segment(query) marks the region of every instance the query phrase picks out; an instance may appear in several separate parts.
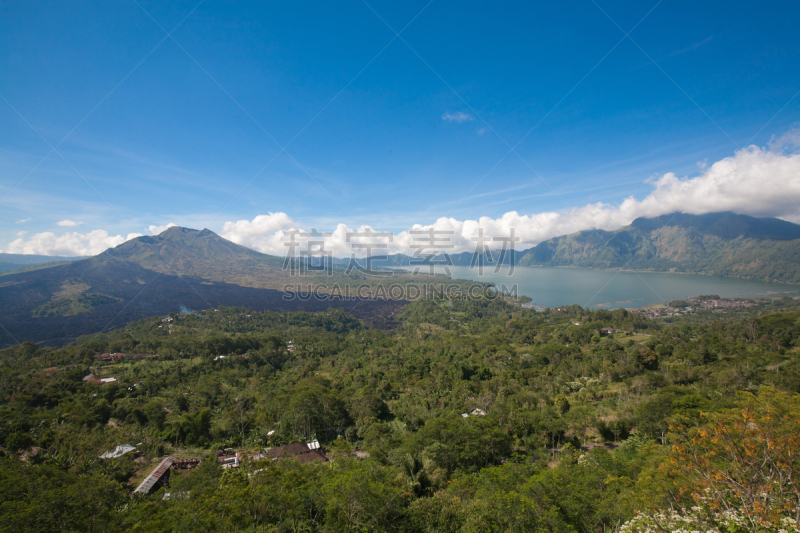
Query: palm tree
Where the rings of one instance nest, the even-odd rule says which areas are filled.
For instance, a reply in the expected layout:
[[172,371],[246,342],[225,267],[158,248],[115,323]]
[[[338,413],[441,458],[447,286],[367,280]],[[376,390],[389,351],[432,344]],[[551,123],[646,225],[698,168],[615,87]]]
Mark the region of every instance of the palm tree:
[[430,491],[431,483],[422,461],[408,453],[401,458],[400,465],[404,474],[409,491],[418,497],[425,495]]

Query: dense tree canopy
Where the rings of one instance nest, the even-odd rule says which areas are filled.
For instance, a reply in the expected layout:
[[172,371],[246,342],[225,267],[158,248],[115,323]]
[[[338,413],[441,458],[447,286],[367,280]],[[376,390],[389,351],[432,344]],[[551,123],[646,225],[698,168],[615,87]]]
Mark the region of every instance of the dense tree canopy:
[[[537,312],[497,298],[421,300],[407,307],[400,328],[389,332],[369,329],[342,311],[278,313],[229,308],[141,320],[122,329],[83,338],[66,348],[53,349],[26,342],[0,352],[0,531],[209,531],[263,528],[276,531],[598,531],[650,527],[660,511],[668,519],[689,516],[698,505],[709,515],[737,511],[753,531],[797,516],[796,459],[800,388],[800,317],[794,301],[760,302],[752,307],[653,321],[626,310],[589,310],[575,306]],[[220,449],[258,450],[317,438],[331,462],[305,465],[292,460],[246,462],[237,470],[222,470],[215,457]],[[163,456],[206,458],[198,469],[174,474],[169,486],[151,496],[130,498],[130,492]],[[114,459],[99,459],[99,454],[125,442],[136,446],[137,452]],[[143,355],[106,361],[94,358],[103,353]],[[604,326],[617,331],[601,336]]]

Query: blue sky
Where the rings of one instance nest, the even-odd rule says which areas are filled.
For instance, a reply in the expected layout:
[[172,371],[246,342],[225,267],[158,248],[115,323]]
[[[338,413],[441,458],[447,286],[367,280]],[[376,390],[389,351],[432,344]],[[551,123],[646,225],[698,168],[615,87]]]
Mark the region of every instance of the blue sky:
[[[619,226],[630,213],[650,215],[645,199],[654,193],[654,182],[669,172],[682,179],[702,178],[716,161],[736,161],[751,143],[764,150],[754,166],[772,154],[781,171],[769,174],[774,194],[757,205],[718,202],[741,212],[797,219],[795,154],[769,148],[776,137],[792,136],[800,117],[800,48],[797,36],[800,8],[798,3],[565,1],[548,3],[422,2],[162,2],[0,2],[0,250],[79,254],[98,231],[122,238],[170,223],[215,230],[247,245],[269,252],[266,236],[237,234],[232,223],[283,212],[296,227],[332,229],[341,224],[401,232],[414,224],[429,225],[444,217],[459,221],[568,212],[600,203],[613,212],[630,196],[643,203],[625,215],[595,220],[585,212],[563,229]],[[757,173],[734,178],[745,189],[763,177]],[[45,231],[53,236],[24,245]]]

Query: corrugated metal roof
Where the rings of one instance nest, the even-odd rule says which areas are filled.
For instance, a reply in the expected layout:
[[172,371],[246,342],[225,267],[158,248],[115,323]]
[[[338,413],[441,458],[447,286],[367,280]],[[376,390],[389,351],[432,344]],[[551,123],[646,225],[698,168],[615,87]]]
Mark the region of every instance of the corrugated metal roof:
[[175,461],[172,457],[165,457],[156,467],[134,491],[136,493],[148,494],[153,488],[169,470],[169,469]]

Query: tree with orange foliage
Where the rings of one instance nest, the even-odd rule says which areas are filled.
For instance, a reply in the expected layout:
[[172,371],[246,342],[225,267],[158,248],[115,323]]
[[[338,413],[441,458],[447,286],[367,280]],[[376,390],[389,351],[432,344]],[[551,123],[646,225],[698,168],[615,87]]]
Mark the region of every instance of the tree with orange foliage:
[[760,389],[757,394],[739,393],[741,404],[739,408],[716,413],[703,414],[703,424],[687,431],[681,427],[673,427],[673,446],[668,465],[672,479],[683,485],[680,489],[689,491],[696,504],[708,509],[710,515],[735,513],[744,517],[753,531],[763,530],[765,525],[777,526],[791,517],[800,528],[800,395],[789,394],[765,387]]

